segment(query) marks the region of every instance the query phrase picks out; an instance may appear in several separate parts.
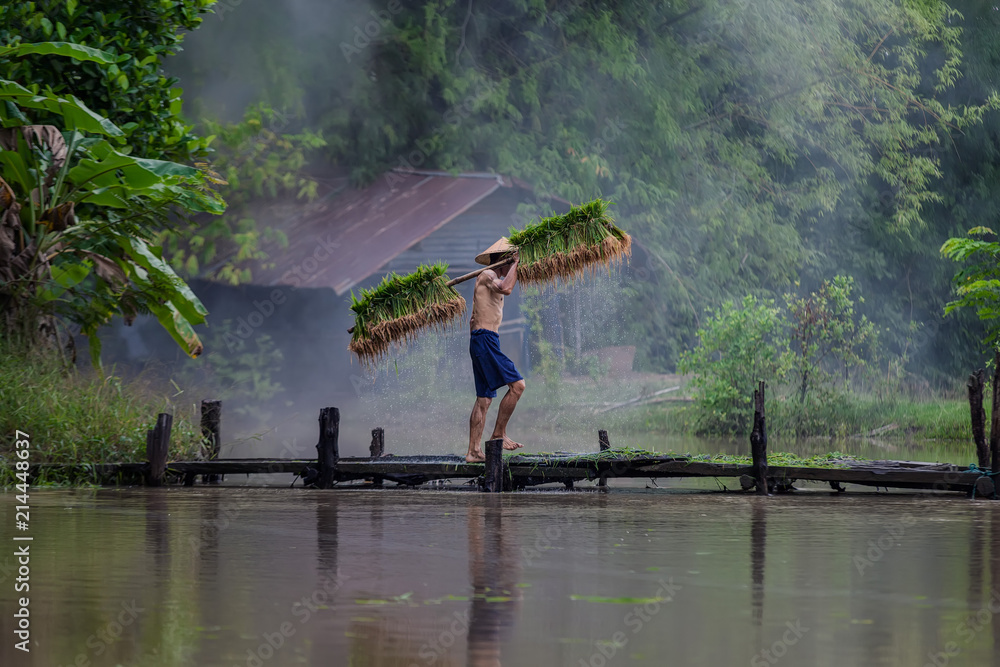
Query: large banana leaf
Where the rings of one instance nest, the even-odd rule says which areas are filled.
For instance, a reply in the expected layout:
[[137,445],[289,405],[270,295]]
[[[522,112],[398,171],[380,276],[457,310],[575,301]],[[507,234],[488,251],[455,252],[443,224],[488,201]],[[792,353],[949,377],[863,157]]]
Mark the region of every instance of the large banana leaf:
[[131,57],[127,53],[117,56],[110,52],[104,51],[78,44],[67,42],[43,42],[39,43],[24,43],[13,46],[0,48],[0,58],[7,59],[34,54],[41,55],[56,55],[73,58],[82,61],[89,61],[104,64],[112,64],[124,61]]
[[[168,333],[185,351],[192,358],[199,356],[203,350],[203,346],[190,321],[181,313],[171,300],[161,304],[150,301],[146,304],[151,312],[157,319],[160,324]],[[141,266],[134,265],[131,278],[136,285],[143,289],[155,289],[147,271]],[[192,296],[197,304],[203,308],[197,298]],[[203,315],[199,321],[204,321]]]
[[[125,138],[125,133],[108,119],[92,111],[80,100],[74,96],[59,97],[39,95],[12,81],[0,79],[0,102],[10,103],[20,108],[42,109],[62,116],[66,123],[66,129],[72,129],[114,137]],[[9,105],[5,104],[0,108],[0,119],[4,127],[13,127],[26,124],[23,120],[23,115],[10,113],[7,109]]]
[[200,324],[204,322],[208,311],[189,287],[178,277],[169,264],[156,255],[150,247],[143,240],[132,237],[124,237],[119,240],[125,252],[135,263],[145,269],[148,274],[153,274],[160,283],[169,283],[175,285],[175,295],[170,302],[176,311],[191,324]]
[[172,302],[168,302],[162,305],[150,305],[150,310],[157,318],[160,324],[183,349],[193,358],[198,357],[203,351],[204,347],[189,321],[179,312]]
[[80,283],[90,274],[91,268],[82,262],[70,262],[51,266],[51,272],[52,282],[40,284],[39,298],[43,301],[51,301],[57,299],[68,290]]

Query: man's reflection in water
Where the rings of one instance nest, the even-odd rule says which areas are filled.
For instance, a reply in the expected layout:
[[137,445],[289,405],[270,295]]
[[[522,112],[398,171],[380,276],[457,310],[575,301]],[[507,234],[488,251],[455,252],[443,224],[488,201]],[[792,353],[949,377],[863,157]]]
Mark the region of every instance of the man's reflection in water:
[[503,510],[500,497],[484,495],[481,502],[469,507],[468,521],[470,576],[474,589],[469,624],[467,663],[470,667],[501,667],[501,642],[508,638],[520,603],[521,589],[516,586],[520,572],[519,551],[513,530],[504,531],[502,524]]

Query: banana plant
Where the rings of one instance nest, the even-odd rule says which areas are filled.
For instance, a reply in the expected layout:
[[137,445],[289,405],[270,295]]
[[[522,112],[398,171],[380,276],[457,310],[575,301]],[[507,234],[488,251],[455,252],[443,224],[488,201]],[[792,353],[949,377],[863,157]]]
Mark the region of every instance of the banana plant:
[[[206,169],[128,155],[122,129],[94,112],[73,96],[57,96],[30,90],[14,82],[0,79],[0,172],[0,294],[7,296],[7,312],[58,314],[78,324],[89,340],[92,363],[100,365],[98,328],[120,313],[129,322],[139,313],[151,313],[189,356],[195,357],[204,349],[193,327],[204,322],[207,311],[196,296],[163,259],[161,251],[147,241],[178,212],[222,214],[226,205],[209,185],[222,181]],[[116,56],[85,47],[55,43],[23,45],[18,49],[111,63]],[[34,109],[62,119],[63,127],[32,124],[28,116]],[[10,52],[0,49],[0,58]]]

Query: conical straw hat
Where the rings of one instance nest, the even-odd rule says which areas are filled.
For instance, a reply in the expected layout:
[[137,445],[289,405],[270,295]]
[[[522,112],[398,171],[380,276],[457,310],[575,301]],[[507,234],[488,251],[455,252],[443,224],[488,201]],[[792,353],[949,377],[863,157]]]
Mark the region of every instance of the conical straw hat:
[[496,255],[501,255],[516,249],[511,245],[506,237],[501,237],[500,239],[483,252],[476,256],[475,261],[480,264],[487,266],[500,260],[499,259],[491,261],[491,256]]

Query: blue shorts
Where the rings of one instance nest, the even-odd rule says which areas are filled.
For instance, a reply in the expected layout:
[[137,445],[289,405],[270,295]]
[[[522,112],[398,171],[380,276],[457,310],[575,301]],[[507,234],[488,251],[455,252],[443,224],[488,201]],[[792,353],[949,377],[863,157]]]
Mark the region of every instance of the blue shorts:
[[476,387],[476,393],[478,397],[492,398],[497,395],[496,389],[506,385],[523,379],[515,367],[512,361],[501,352],[499,344],[499,337],[496,332],[486,329],[478,329],[471,331],[470,348]]

